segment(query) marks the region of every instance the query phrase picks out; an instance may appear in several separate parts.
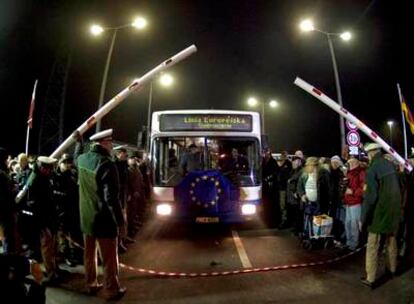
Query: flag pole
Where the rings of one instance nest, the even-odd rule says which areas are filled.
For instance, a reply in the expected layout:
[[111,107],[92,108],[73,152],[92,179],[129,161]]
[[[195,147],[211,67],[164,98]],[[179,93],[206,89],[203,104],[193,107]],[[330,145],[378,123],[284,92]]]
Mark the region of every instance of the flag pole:
[[403,130],[404,138],[404,147],[405,159],[408,159],[408,154],[407,139],[406,126],[405,117],[402,105],[403,100],[400,87],[398,83],[397,82],[397,86],[399,97],[401,109],[402,119]]
[[28,155],[28,150],[29,140],[30,132],[30,128],[28,125],[27,128],[26,141],[25,154]]
[[28,121],[27,122],[27,128],[26,141],[26,145],[25,152],[27,156],[28,154],[29,149],[29,145],[30,129],[32,128],[33,116],[34,108],[35,96],[38,80],[35,81],[35,82],[30,105]]

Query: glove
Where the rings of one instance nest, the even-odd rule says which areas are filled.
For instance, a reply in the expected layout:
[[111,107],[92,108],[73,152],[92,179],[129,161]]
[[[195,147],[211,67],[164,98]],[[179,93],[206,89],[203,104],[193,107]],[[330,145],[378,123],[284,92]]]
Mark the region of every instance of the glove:
[[78,142],[83,142],[83,138],[79,131],[77,130],[76,130],[72,133],[72,137]]

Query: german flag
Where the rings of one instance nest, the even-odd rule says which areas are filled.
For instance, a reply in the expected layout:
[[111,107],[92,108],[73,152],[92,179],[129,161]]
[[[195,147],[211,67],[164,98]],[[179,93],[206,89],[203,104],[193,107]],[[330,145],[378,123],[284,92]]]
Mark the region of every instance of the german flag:
[[410,111],[405,100],[403,96],[400,97],[402,97],[401,104],[402,111],[403,111],[405,115],[406,121],[409,125],[410,127],[411,133],[414,134],[414,117]]

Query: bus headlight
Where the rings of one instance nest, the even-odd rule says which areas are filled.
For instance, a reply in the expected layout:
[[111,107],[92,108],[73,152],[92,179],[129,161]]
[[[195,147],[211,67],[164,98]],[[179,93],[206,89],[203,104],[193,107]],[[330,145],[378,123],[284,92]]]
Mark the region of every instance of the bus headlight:
[[256,205],[248,203],[247,204],[243,204],[241,210],[242,210],[242,214],[245,215],[251,215],[256,214]]
[[168,216],[172,214],[172,208],[171,204],[165,203],[157,205],[156,210],[157,215],[166,216]]

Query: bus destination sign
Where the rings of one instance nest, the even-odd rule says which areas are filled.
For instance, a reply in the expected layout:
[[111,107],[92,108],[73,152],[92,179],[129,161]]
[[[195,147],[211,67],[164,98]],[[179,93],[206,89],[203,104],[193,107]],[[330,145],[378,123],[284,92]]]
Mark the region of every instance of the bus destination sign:
[[252,116],[247,114],[162,114],[160,117],[160,131],[227,131],[252,132]]

